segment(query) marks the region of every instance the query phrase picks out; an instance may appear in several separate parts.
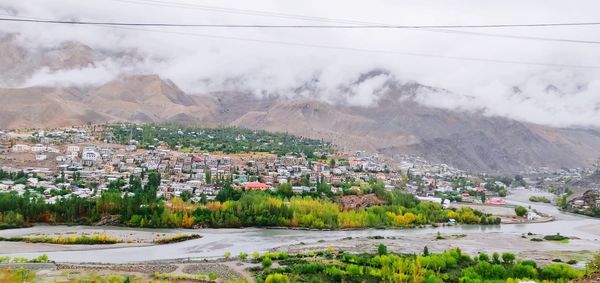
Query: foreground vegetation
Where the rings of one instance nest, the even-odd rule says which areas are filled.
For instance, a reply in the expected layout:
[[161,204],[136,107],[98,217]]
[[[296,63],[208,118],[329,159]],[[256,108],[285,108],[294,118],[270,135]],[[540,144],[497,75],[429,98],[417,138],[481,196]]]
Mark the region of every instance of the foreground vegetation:
[[[328,248],[324,250],[311,250],[296,254],[289,254],[285,251],[260,253],[254,252],[249,260],[247,253],[241,253],[236,260],[255,263],[248,269],[258,282],[275,283],[284,282],[384,282],[431,283],[446,282],[455,283],[546,282],[595,282],[600,276],[600,253],[596,253],[584,269],[577,269],[565,263],[550,263],[542,266],[536,261],[516,258],[514,254],[509,252],[488,254],[482,253],[473,256],[463,253],[458,247],[439,253],[430,253],[426,246],[421,254],[403,254],[388,252],[386,245],[378,244],[375,253],[353,254]],[[68,282],[112,282],[116,283],[135,282],[247,282],[247,278],[241,280],[234,278],[228,280],[217,278],[216,272],[193,274],[176,272],[170,273],[157,272],[151,273],[141,272],[135,273],[110,272],[100,275],[91,269],[82,268],[71,274]],[[34,271],[27,269],[25,265],[17,264],[0,270],[0,282],[37,282],[39,277]],[[13,259],[0,257],[0,263],[48,262],[48,258],[44,255],[31,260],[18,258]],[[226,253],[225,260],[229,260],[230,254]]]
[[217,276],[215,273],[211,273],[207,275],[203,274],[194,274],[196,275],[188,274],[181,274],[165,273],[155,272],[154,274],[154,278],[158,279],[167,280],[183,280],[187,281],[206,282],[214,282],[217,280]]
[[[290,256],[284,253],[268,253],[262,256],[255,257],[254,262],[261,262],[261,267],[253,268],[259,282],[433,282],[519,282],[524,281],[565,282],[582,277],[586,274],[586,270],[578,270],[564,263],[554,263],[542,266],[531,260],[518,260],[513,253],[495,253],[491,255],[482,253],[473,257],[463,253],[457,248],[442,253],[430,254],[425,247],[422,255],[388,253],[385,245],[379,245],[377,254],[349,254],[341,251],[336,253],[332,250],[312,252]],[[276,262],[277,267],[273,267]]]

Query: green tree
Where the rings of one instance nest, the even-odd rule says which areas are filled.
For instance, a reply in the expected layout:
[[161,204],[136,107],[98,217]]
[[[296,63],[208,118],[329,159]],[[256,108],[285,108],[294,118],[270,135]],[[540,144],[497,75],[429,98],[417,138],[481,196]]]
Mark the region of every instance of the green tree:
[[180,195],[181,199],[185,202],[186,202],[192,198],[192,193],[186,190],[187,191],[183,191]]
[[500,254],[498,252],[494,252],[492,256],[493,260],[493,263],[498,264],[500,263]]
[[205,169],[205,180],[206,184],[212,184],[212,174],[210,170],[209,169]]
[[527,213],[527,209],[525,207],[521,206],[517,206],[516,208],[515,206],[515,212],[517,216],[521,217],[525,215]]
[[505,264],[513,265],[515,259],[515,255],[512,253],[506,252],[502,254],[502,259]]
[[562,209],[566,209],[568,206],[567,197],[565,196],[561,196],[558,201],[557,204],[558,207]]
[[262,261],[261,264],[263,268],[267,268],[271,267],[272,263],[272,261],[270,257],[266,256],[264,256]]
[[285,184],[279,184],[276,188],[276,193],[285,197],[292,197],[293,195],[292,185],[288,183],[283,183]]
[[381,255],[387,255],[388,251],[387,253],[387,246],[383,244],[379,244],[378,247],[378,254]]

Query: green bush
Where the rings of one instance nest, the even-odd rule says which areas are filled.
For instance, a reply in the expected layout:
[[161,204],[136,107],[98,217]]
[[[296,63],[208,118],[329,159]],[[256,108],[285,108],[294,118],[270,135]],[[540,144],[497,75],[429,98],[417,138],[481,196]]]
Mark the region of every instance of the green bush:
[[387,250],[387,246],[383,244],[379,244],[378,247],[378,254],[381,255],[386,255],[388,253]]
[[515,259],[515,255],[513,253],[509,253],[507,252],[502,254],[502,259],[505,264],[513,264]]
[[549,203],[551,202],[550,199],[547,198],[542,196],[531,196],[530,195],[529,200],[533,202],[538,202]]
[[515,211],[516,215],[522,217],[520,216],[524,216],[527,212],[527,209],[525,207],[521,206],[517,206],[516,208],[515,206]]
[[290,281],[287,275],[282,274],[278,273],[276,273],[268,275],[264,282],[267,283],[289,283]]
[[557,233],[556,235],[548,235],[544,236],[545,241],[546,240],[553,241],[559,241],[568,240],[569,238],[570,237],[566,237],[559,234],[561,233]]
[[216,281],[217,279],[217,274],[214,272],[210,272],[212,273],[209,273],[208,277],[210,281]]
[[272,261],[270,257],[266,256],[263,259],[261,264],[263,268],[267,268],[271,267],[272,263]]
[[570,280],[578,278],[582,276],[584,273],[575,269],[569,265],[562,263],[555,263],[547,265],[541,270],[540,274],[542,278],[550,280],[566,279]]

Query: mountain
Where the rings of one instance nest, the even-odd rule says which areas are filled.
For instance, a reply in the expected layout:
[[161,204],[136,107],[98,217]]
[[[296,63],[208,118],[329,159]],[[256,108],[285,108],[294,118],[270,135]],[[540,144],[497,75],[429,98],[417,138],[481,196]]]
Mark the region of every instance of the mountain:
[[[406,154],[420,155],[431,161],[450,164],[459,168],[487,172],[515,172],[528,166],[575,167],[590,165],[600,154],[600,131],[592,129],[561,129],[498,117],[485,116],[477,112],[454,111],[428,107],[419,103],[415,98],[420,91],[446,91],[414,82],[400,82],[389,76],[384,88],[377,93],[377,102],[367,106],[357,106],[342,100],[328,103],[316,93],[308,95],[270,95],[259,97],[249,93],[225,91],[199,95],[187,94],[171,81],[154,74],[140,75],[124,75],[105,83],[80,87],[59,86],[49,87],[32,86],[23,88],[17,86],[41,70],[68,70],[86,68],[107,60],[119,62],[132,62],[143,60],[134,52],[98,51],[77,43],[69,42],[55,47],[38,50],[29,50],[21,47],[14,36],[6,35],[0,38],[0,79],[5,88],[0,88],[0,99],[3,109],[0,113],[0,128],[31,127],[53,127],[114,121],[151,122],[173,122],[206,126],[227,125],[284,132],[331,141],[344,150],[364,150],[381,153],[391,157]],[[386,72],[375,70],[361,75],[356,82],[339,88],[340,93],[353,91],[353,86]],[[306,89],[312,88],[308,82]]]
[[210,125],[216,125],[210,101],[196,96],[186,95],[175,85],[170,81],[161,79],[156,75],[138,75],[115,80],[96,87],[83,89],[77,88],[36,87],[5,89],[0,89],[0,101],[4,101],[7,111],[0,112],[0,127],[12,128],[25,127],[56,127],[90,123],[102,123],[112,121],[129,121],[142,123],[155,122],[203,123]]

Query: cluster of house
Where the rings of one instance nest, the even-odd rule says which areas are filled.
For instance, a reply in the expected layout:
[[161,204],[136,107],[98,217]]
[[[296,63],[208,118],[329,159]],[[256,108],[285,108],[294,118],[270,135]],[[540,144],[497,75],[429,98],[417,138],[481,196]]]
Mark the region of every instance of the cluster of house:
[[[341,191],[341,184],[348,180],[381,180],[388,191],[399,187],[426,200],[444,203],[440,195],[459,195],[464,201],[481,202],[481,194],[488,196],[485,201],[491,204],[504,204],[495,192],[487,191],[484,181],[445,164],[432,164],[417,156],[403,156],[393,163],[377,155],[359,151],[352,153],[335,153],[328,161],[312,161],[302,156],[289,154],[281,156],[257,153],[233,154],[184,152],[161,145],[147,149],[139,148],[137,140],[131,140],[126,144],[106,143],[94,128],[84,127],[16,135],[9,140],[6,133],[2,132],[0,143],[4,147],[0,154],[0,166],[3,171],[13,172],[24,171],[29,178],[17,184],[14,180],[0,180],[0,191],[14,190],[22,194],[27,187],[36,187],[35,192],[44,195],[49,203],[59,198],[74,195],[89,197],[97,195],[112,181],[133,175],[138,176],[147,171],[157,171],[162,175],[158,194],[167,198],[188,192],[195,198],[205,197],[209,200],[214,199],[220,190],[219,179],[229,179],[235,187],[250,190],[272,190],[280,184],[291,184],[293,192],[297,194],[316,191],[316,184],[321,181],[330,184],[333,194]],[[451,181],[459,177],[471,179],[470,185],[457,188]],[[506,186],[500,182],[495,182],[496,187]],[[92,188],[87,184],[97,184]],[[409,179],[406,175],[415,176]]]
[[[103,142],[90,129],[70,129],[35,133],[35,140],[30,135],[11,139],[10,143],[2,143],[6,148],[0,155],[0,168],[6,172],[25,172],[28,177],[26,181],[17,183],[13,180],[0,180],[0,191],[14,190],[22,194],[28,187],[45,196],[48,202],[52,202],[61,197],[67,197],[71,194],[86,197],[97,195],[112,181],[149,171],[158,171],[161,175],[159,194],[168,197],[181,195],[185,190],[197,198],[204,196],[210,200],[218,194],[220,188],[218,180],[225,179],[232,181],[234,186],[248,190],[270,190],[281,184],[291,183],[294,194],[315,191],[317,182],[325,182],[332,185],[332,192],[337,194],[341,189],[340,184],[350,179],[367,181],[374,179],[383,181],[387,189],[391,190],[399,185],[403,176],[397,171],[391,169],[387,161],[376,155],[370,155],[364,152],[332,156],[332,160],[322,161],[312,161],[302,156],[289,154],[282,156],[258,153],[234,154],[207,153],[192,153],[173,150],[164,145],[149,149],[139,148],[137,141],[132,140],[126,145]],[[97,184],[94,188],[85,187],[86,182]],[[66,190],[72,193],[65,195],[60,193]]]
[[600,208],[600,189],[592,189],[584,192],[581,196],[575,197],[568,202],[569,206],[573,209],[588,210],[592,210]]

